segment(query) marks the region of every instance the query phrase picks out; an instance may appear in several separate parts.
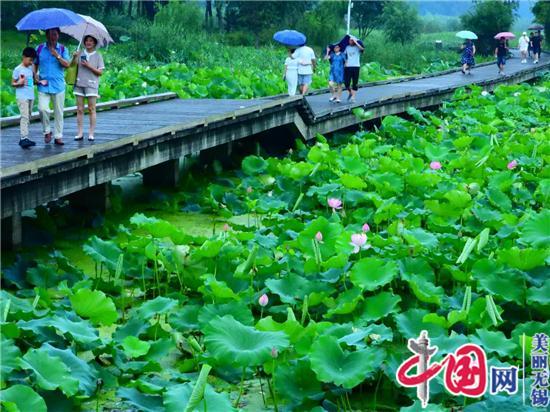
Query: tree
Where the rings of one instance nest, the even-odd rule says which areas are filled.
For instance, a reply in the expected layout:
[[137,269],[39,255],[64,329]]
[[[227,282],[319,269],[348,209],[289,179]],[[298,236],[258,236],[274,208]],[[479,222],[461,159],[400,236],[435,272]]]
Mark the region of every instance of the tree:
[[375,29],[381,27],[383,23],[382,15],[384,8],[384,4],[389,2],[387,1],[377,1],[361,0],[353,2],[352,17],[352,23],[358,30],[359,37],[364,39]]
[[385,4],[382,16],[384,23],[384,30],[389,39],[394,42],[399,42],[402,44],[410,40],[419,32],[420,26],[420,22],[417,9],[403,1],[392,1]]
[[544,27],[545,33],[547,37],[550,35],[550,2],[542,0],[538,0],[532,9],[533,14],[535,15],[536,21],[545,26]]
[[212,18],[213,20],[212,5],[212,0],[206,0],[205,11],[205,27],[208,28],[211,26]]
[[510,31],[514,20],[514,11],[517,7],[517,2],[505,1],[480,1],[475,4],[475,8],[471,11],[461,16],[461,21],[463,25],[463,29],[472,31],[477,34],[476,47],[479,53],[487,55],[493,52],[495,47],[496,42],[493,36],[499,32]]
[[[340,39],[338,37],[340,30],[344,27],[344,21],[343,17],[347,8],[347,3],[327,0],[319,3],[311,10],[306,11],[301,19],[296,25],[296,29],[306,34],[309,45],[314,45],[323,47]],[[342,22],[337,25],[338,21]]]

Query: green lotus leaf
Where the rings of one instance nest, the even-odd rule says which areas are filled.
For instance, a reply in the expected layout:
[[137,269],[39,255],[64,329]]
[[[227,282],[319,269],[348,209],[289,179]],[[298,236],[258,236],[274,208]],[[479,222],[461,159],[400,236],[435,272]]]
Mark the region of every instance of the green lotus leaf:
[[522,270],[530,270],[540,266],[544,266],[546,258],[550,255],[550,249],[520,249],[516,247],[508,249],[503,249],[499,251],[498,256],[500,261],[512,267]]
[[[28,386],[18,384],[1,391],[0,392],[0,403],[3,404],[7,412],[14,411],[27,412],[47,412],[47,408],[46,403],[42,397],[31,388]],[[12,403],[15,407],[15,409],[9,409],[5,403]]]
[[330,382],[348,389],[355,387],[373,374],[379,368],[385,357],[385,352],[381,349],[376,347],[359,350],[352,352],[342,349],[336,337],[328,335],[320,336],[312,346],[310,354],[311,367],[315,372],[319,380],[323,382]]
[[331,299],[325,301],[325,305],[330,302],[329,308],[325,317],[329,318],[335,315],[347,314],[352,312],[356,307],[358,303],[362,300],[362,293],[361,289],[357,288],[353,288],[340,293],[335,300]]
[[98,374],[97,370],[88,363],[79,357],[70,349],[64,349],[64,350],[56,348],[46,343],[40,348],[45,351],[50,355],[61,359],[66,366],[70,369],[71,375],[79,380],[79,390],[88,396],[92,396],[96,390]]
[[399,309],[398,304],[401,300],[401,297],[388,292],[382,292],[377,295],[365,298],[363,305],[363,311],[360,317],[360,321],[375,321],[384,317],[391,313],[395,312]]
[[536,248],[542,248],[550,246],[550,209],[543,209],[540,213],[533,215],[524,223],[519,240]]
[[[163,403],[165,412],[180,412],[185,411],[193,390],[193,383],[187,383],[170,386],[164,394],[163,399]],[[204,391],[204,396],[197,407],[191,410],[194,412],[201,412],[205,410],[212,411],[226,411],[228,412],[235,411],[228,397],[222,393],[218,393],[211,387],[213,386],[207,384]]]
[[206,296],[217,298],[213,300],[225,300],[229,299],[234,300],[240,300],[240,297],[228,286],[226,282],[221,281],[217,280],[213,274],[206,274],[201,277],[205,285],[199,287],[199,291]]
[[118,319],[118,314],[114,302],[101,291],[82,288],[78,290],[75,294],[70,297],[70,300],[73,308],[78,315],[89,319],[96,324],[102,324],[106,326],[113,324]]
[[190,239],[190,237],[181,232],[181,231],[169,222],[164,220],[153,217],[148,217],[140,213],[136,213],[130,218],[130,222],[148,233],[153,237],[158,238],[164,238],[169,237],[177,244],[181,244]]
[[372,291],[392,281],[397,273],[397,266],[394,262],[388,261],[378,258],[363,258],[354,264],[353,268],[351,269],[350,278],[353,283],[360,288]]
[[421,228],[413,228],[415,229],[406,230],[402,233],[404,238],[409,244],[425,248],[429,250],[437,248],[439,244],[438,238],[431,233]]
[[242,168],[243,172],[250,176],[255,176],[264,172],[267,168],[268,164],[263,158],[256,156],[248,156],[243,159],[242,164]]
[[420,334],[422,330],[426,330],[431,338],[447,333],[445,329],[438,325],[423,322],[423,318],[428,314],[428,311],[423,309],[410,309],[394,316],[395,321],[398,329],[404,339],[414,338],[416,339]]
[[393,341],[393,334],[392,330],[384,325],[370,324],[368,326],[359,328],[359,330],[355,331],[350,334],[342,336],[338,340],[339,343],[344,343],[349,346],[354,346],[358,348],[363,348],[367,346],[367,340],[373,345],[377,345],[387,341]]
[[96,329],[94,329],[90,322],[83,320],[71,312],[66,312],[68,313],[27,321],[19,321],[17,324],[21,329],[33,331],[34,333],[39,334],[42,328],[55,328],[63,334],[68,334],[77,342],[83,344],[91,344],[100,340]]
[[296,304],[296,302],[301,301],[308,295],[313,292],[329,291],[331,289],[325,284],[318,282],[308,280],[305,278],[292,273],[290,274],[278,279],[270,278],[265,283],[269,290],[279,296],[282,302],[290,304]]
[[527,291],[527,303],[532,306],[539,305],[544,305],[542,306],[550,305],[550,279],[547,279],[544,283],[542,287],[538,288],[531,287]]
[[399,412],[447,412],[449,409],[442,405],[430,403],[423,407],[421,402],[419,400],[415,400],[413,404],[407,407],[403,407],[399,409]]
[[79,386],[79,381],[72,376],[69,367],[65,365],[60,358],[51,356],[44,350],[30,349],[23,357],[18,360],[19,366],[23,369],[31,371],[35,377],[40,388],[47,390],[53,390],[60,388],[66,396],[72,396],[77,393]]
[[254,319],[250,309],[245,303],[235,301],[222,304],[211,304],[205,305],[199,310],[198,317],[198,323],[200,327],[204,327],[211,322],[210,321],[218,316],[222,317],[226,315],[231,315],[238,321],[248,326],[252,326],[254,323]]
[[103,263],[110,271],[115,272],[119,257],[122,253],[122,250],[118,247],[114,241],[105,241],[93,235],[83,247],[84,252],[88,255],[95,261],[99,263]]
[[176,307],[178,303],[176,300],[159,296],[157,298],[148,301],[142,304],[139,308],[135,310],[136,315],[145,320],[151,319],[155,316],[168,313],[172,311]]
[[162,412],[165,410],[162,404],[162,397],[158,395],[147,395],[142,393],[134,388],[128,388],[122,387],[117,390],[116,395],[127,403],[133,406],[138,410],[144,412]]
[[320,383],[315,374],[310,367],[310,362],[306,359],[299,359],[291,363],[283,365],[277,369],[274,379],[275,386],[277,393],[296,404],[300,404],[305,400],[309,398],[315,398],[323,393]]
[[145,355],[150,351],[151,345],[149,342],[143,341],[134,336],[127,336],[122,342],[122,346],[126,355],[130,358],[136,358]]
[[500,331],[491,331],[484,329],[476,329],[476,335],[470,336],[471,342],[479,345],[488,353],[494,352],[503,357],[507,357],[511,356],[517,347],[516,343],[509,339]]
[[244,325],[236,320],[230,315],[225,315],[227,316],[214,318],[204,329],[205,340],[205,344],[208,350],[216,360],[222,364],[230,364],[243,367],[250,367],[259,365],[271,358],[271,352],[274,347],[280,351],[288,346],[289,342],[284,332],[265,332],[259,331],[252,327]]
[[480,259],[472,266],[472,273],[474,278],[481,289],[500,297],[508,301],[513,301],[519,304],[524,303],[525,293],[525,287],[521,276],[511,271],[505,271],[502,265],[493,260],[485,259]]
[[321,259],[326,260],[334,255],[336,251],[335,248],[337,241],[343,231],[341,224],[329,221],[323,217],[319,217],[309,223],[305,229],[299,234],[297,241],[301,250],[313,257],[315,255],[313,247],[313,242],[317,233],[320,232],[323,237],[323,242],[318,244],[321,254]]
[[13,370],[18,369],[18,362],[17,360],[21,355],[20,349],[15,345],[13,340],[9,339],[5,339],[2,337],[0,344],[0,360],[1,358],[0,367],[2,383],[6,378]]

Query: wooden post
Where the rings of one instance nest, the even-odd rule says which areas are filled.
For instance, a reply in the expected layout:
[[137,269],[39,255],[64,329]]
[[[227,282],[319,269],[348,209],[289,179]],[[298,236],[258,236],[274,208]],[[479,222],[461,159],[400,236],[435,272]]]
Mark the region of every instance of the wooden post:
[[173,159],[151,167],[142,171],[143,179],[143,184],[149,186],[175,187],[179,184],[180,174],[180,164],[179,159]]
[[22,213],[18,212],[13,215],[2,219],[1,224],[1,250],[10,250],[15,249],[21,246],[22,242],[22,225],[21,214]]

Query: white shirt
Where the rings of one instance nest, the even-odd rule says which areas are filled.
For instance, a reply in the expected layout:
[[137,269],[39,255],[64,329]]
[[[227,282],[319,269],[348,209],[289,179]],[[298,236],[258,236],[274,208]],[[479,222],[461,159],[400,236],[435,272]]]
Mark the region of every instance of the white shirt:
[[361,50],[358,48],[360,47],[348,45],[345,50],[344,52],[346,56],[346,66],[349,67],[360,67],[360,54]]
[[285,61],[285,65],[287,69],[287,71],[297,71],[299,67],[299,64],[298,59],[287,57]]
[[309,75],[313,74],[313,69],[312,62],[315,58],[314,51],[310,47],[306,46],[302,46],[297,48],[293,54],[291,58],[297,59],[299,63],[298,70],[298,75]]
[[528,49],[529,41],[530,41],[528,37],[526,36],[521,36],[519,40],[519,49],[525,51]]

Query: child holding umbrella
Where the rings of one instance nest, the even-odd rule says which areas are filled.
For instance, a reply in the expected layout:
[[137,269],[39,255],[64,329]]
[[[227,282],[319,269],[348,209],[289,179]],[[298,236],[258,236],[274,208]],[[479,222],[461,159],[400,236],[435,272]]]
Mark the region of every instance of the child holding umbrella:
[[342,86],[344,82],[344,72],[345,58],[340,49],[340,45],[338,43],[332,47],[327,47],[325,58],[330,61],[329,86],[331,93],[331,97],[328,101],[332,102],[341,103]]

